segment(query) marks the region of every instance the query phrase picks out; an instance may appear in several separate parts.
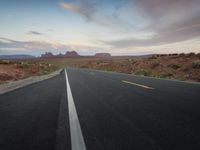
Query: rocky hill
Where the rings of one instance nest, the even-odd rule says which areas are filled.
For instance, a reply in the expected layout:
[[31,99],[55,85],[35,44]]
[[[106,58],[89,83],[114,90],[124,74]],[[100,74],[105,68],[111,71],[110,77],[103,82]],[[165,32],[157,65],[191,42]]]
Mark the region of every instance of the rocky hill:
[[111,57],[111,54],[109,53],[97,53],[93,56],[98,57]]
[[75,51],[67,51],[65,54],[65,56],[72,57],[78,57],[80,55]]
[[47,52],[41,55],[41,58],[55,58],[60,57],[58,58],[63,57],[79,57],[80,55],[75,51],[68,51],[64,54],[61,53],[57,55],[52,54],[54,53],[48,52]]

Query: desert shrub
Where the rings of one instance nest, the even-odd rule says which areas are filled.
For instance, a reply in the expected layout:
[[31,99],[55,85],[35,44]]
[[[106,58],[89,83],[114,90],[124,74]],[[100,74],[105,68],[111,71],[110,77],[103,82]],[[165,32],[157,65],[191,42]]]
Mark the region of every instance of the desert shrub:
[[173,77],[173,74],[169,72],[161,72],[159,75],[160,78],[166,78]]
[[178,78],[179,80],[184,81],[188,79],[189,75],[185,74],[187,75],[179,76]]
[[135,60],[133,60],[132,63],[133,64],[137,63],[137,61]]
[[21,62],[18,66],[19,68],[26,69],[29,67],[29,64],[25,62]]
[[184,53],[180,53],[179,56],[184,57],[186,55]]
[[132,59],[128,59],[129,63],[130,62],[134,61]]
[[0,64],[10,64],[10,61],[8,60],[0,60]]
[[159,67],[159,63],[158,62],[154,62],[150,64],[150,68],[153,69],[157,67],[158,65]]
[[156,57],[160,57],[162,55],[158,54],[157,53]]
[[167,54],[163,54],[160,56],[167,56]]
[[192,52],[185,55],[188,57],[190,57],[195,55],[196,54]]
[[104,69],[107,71],[113,71],[113,69],[109,67]]
[[157,54],[156,57],[161,57],[168,56],[168,54]]
[[193,61],[192,64],[192,68],[196,69],[200,69],[200,60],[195,60],[197,61]]
[[59,69],[57,66],[53,65],[51,67],[39,68],[37,72],[37,75],[45,75],[57,70],[58,69]]
[[177,53],[173,53],[172,56],[178,56],[178,54]]
[[177,69],[181,67],[179,64],[171,64],[167,66],[170,67],[174,69]]
[[143,69],[139,70],[138,70],[134,72],[134,74],[139,75],[150,76],[151,75],[151,71],[150,70],[146,70]]
[[157,56],[155,55],[151,55],[153,56],[149,57],[149,59],[157,59]]
[[101,60],[97,61],[97,63],[98,65],[104,62]]

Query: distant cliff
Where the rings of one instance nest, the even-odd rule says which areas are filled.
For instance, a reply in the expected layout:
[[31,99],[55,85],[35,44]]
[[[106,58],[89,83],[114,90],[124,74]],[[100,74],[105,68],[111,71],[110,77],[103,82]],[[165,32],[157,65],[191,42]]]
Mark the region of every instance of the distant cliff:
[[35,56],[29,55],[0,55],[0,59],[31,59],[35,58]]
[[[62,57],[78,57],[82,56],[80,55],[75,51],[66,51],[66,53],[65,54],[61,54],[61,53],[57,55],[55,55],[50,52],[46,52],[46,53],[41,55],[42,58],[47,58]],[[111,57],[111,54],[109,53],[97,53],[93,56],[89,56],[92,57],[100,57],[102,58],[107,57],[105,58],[110,57]]]
[[109,53],[97,53],[96,52],[95,57],[111,57],[111,54]]
[[78,57],[80,55],[75,51],[67,51],[65,54],[65,56],[72,57]]
[[64,54],[61,54],[61,53],[57,55],[55,55],[50,52],[46,52],[46,53],[41,55],[42,58],[48,58],[61,57],[79,57],[80,55],[75,51],[68,51]]
[[41,55],[41,57],[46,58],[50,58],[55,56],[50,52],[46,52],[46,53]]

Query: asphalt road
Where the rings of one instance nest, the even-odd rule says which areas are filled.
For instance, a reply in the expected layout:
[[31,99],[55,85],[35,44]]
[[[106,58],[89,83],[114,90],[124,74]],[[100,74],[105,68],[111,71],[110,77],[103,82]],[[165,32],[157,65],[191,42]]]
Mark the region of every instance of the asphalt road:
[[74,145],[84,142],[85,149],[90,150],[187,150],[200,150],[200,84],[189,83],[135,76],[130,75],[82,69],[67,68],[68,78],[64,71],[59,75],[50,79],[40,82],[0,95],[0,150],[75,150]]

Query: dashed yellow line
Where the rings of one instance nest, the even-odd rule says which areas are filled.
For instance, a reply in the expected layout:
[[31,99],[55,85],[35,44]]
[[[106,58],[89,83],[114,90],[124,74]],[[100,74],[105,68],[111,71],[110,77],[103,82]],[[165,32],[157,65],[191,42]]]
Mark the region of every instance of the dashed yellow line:
[[153,90],[154,88],[140,84],[128,81],[124,80],[121,81],[128,84],[129,84],[138,86],[146,89],[150,89]]

